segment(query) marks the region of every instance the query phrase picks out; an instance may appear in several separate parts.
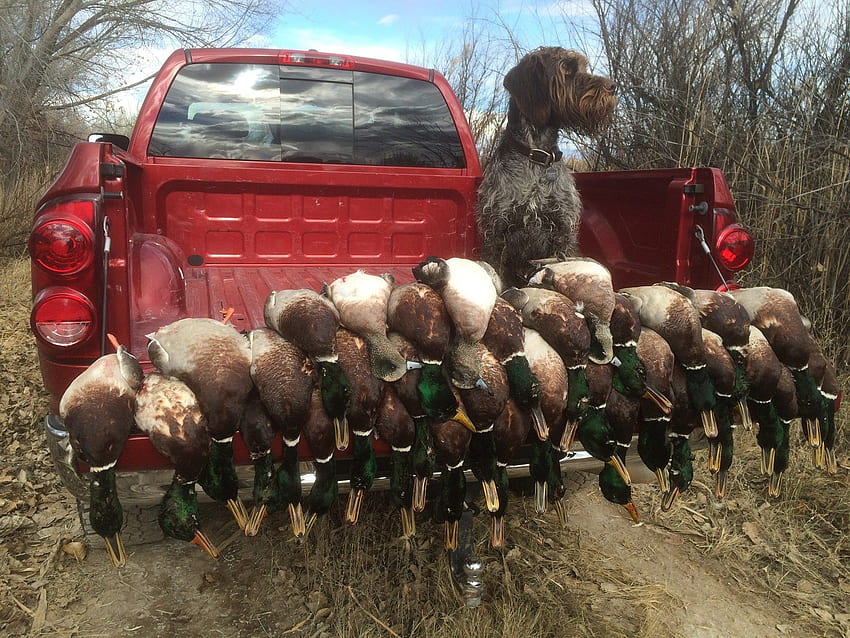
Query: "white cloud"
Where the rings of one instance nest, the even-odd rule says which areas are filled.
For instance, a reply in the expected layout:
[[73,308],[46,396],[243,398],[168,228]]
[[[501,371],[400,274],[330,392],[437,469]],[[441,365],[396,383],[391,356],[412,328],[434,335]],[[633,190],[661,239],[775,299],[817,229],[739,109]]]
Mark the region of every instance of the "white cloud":
[[389,25],[393,24],[399,20],[400,16],[397,14],[389,14],[384,16],[378,20],[377,24],[382,25]]

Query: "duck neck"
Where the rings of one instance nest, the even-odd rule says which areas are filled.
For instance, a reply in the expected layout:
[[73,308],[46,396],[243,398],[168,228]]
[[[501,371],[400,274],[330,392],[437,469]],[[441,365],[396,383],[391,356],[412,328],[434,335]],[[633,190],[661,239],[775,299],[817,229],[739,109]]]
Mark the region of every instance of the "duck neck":
[[161,503],[159,518],[159,523],[162,530],[167,536],[188,542],[192,540],[199,528],[198,507],[194,481],[183,481],[175,476]]
[[93,529],[100,535],[106,537],[111,537],[119,532],[123,524],[123,510],[119,500],[116,488],[116,478],[113,466],[108,469],[92,472],[90,478],[90,507],[89,518]]

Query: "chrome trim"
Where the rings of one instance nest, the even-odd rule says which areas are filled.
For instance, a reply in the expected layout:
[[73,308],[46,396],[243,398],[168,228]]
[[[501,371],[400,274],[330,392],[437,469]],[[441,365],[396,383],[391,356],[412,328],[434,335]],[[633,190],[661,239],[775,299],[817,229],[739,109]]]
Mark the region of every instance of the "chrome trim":
[[78,470],[77,458],[70,444],[69,433],[64,428],[64,424],[57,414],[49,414],[45,416],[44,426],[49,452],[58,476],[63,485],[73,496],[79,500],[88,498],[89,492],[88,481]]

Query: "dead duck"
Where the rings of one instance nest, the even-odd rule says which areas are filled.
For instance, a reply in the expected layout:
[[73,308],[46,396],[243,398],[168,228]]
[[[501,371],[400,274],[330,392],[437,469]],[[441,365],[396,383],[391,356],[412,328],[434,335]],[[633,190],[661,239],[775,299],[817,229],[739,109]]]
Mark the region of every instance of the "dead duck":
[[[248,333],[251,350],[251,375],[260,398],[270,417],[274,430],[281,433],[283,441],[283,457],[275,475],[277,498],[273,505],[274,509],[287,507],[293,533],[296,537],[304,535],[305,526],[301,496],[298,447],[303,425],[310,413],[312,392],[318,377],[317,370],[305,352],[269,328],[257,328]],[[262,506],[251,515],[251,529],[258,527],[264,515]]]
[[447,354],[451,381],[457,388],[469,388],[483,385],[474,344],[481,340],[487,329],[497,295],[496,288],[488,271],[477,262],[462,258],[443,259],[431,256],[412,269],[416,280],[430,286],[440,294],[455,328],[454,337]]
[[436,517],[444,522],[444,545],[446,550],[452,551],[458,548],[458,524],[465,508],[466,481],[463,469],[463,463],[473,434],[469,429],[457,421],[448,420],[440,423],[431,423],[430,427],[437,463],[441,470],[440,495],[436,510]]
[[193,391],[207,419],[207,428],[213,442],[207,467],[199,479],[202,488],[213,499],[226,504],[240,528],[244,529],[247,523],[247,511],[238,494],[239,485],[233,462],[233,437],[238,428],[247,397],[253,386],[250,374],[251,354],[249,340],[232,326],[210,318],[188,318],[176,321],[148,335],[148,350],[151,361],[161,373],[183,380]]
[[826,470],[831,473],[837,472],[838,468],[834,447],[836,432],[835,414],[837,401],[840,391],[835,369],[823,353],[819,345],[813,340],[809,362],[809,368],[821,395],[821,406],[820,415],[817,420],[817,432],[807,433],[807,438],[811,440],[820,441],[820,445],[813,449],[813,462],[816,467]]
[[601,364],[609,363],[613,357],[613,341],[610,324],[615,305],[614,292],[610,271],[596,260],[583,257],[574,257],[559,262],[546,264],[529,279],[529,285],[540,285],[559,292],[574,301],[585,316],[591,329],[592,343],[589,355],[591,361]]
[[817,447],[817,435],[815,434],[816,422],[821,413],[820,393],[808,367],[812,348],[805,323],[793,295],[785,289],[766,287],[736,289],[729,292],[744,307],[749,315],[752,324],[761,330],[780,362],[789,367],[793,376],[796,390],[799,414],[809,438],[810,446]]
[[354,436],[352,453],[351,484],[345,516],[346,522],[351,525],[357,524],[365,492],[371,488],[376,474],[377,464],[372,441],[375,422],[382,402],[385,384],[372,373],[367,341],[348,329],[339,327],[336,338],[339,363],[349,382],[351,397],[346,413],[346,419]]
[[716,402],[714,390],[706,365],[701,332],[702,328],[697,310],[686,296],[664,283],[623,289],[620,292],[631,297],[643,325],[654,330],[667,341],[677,360],[684,368],[686,373],[688,397],[692,406],[699,414],[703,429],[708,437],[717,437],[717,428],[713,411]]
[[[640,406],[640,399],[629,397],[612,388],[608,396],[605,410],[607,419],[611,426],[616,444],[616,454],[624,467],[626,463],[626,458],[637,423]],[[635,523],[640,523],[641,518],[632,498],[632,491],[630,483],[624,480],[614,466],[606,463],[598,477],[598,483],[604,498],[610,502],[623,507]]]
[[769,442],[774,448],[769,452],[772,456],[772,472],[769,478],[768,495],[772,497],[778,497],[781,492],[782,478],[790,463],[790,440],[791,424],[793,420],[798,417],[798,408],[794,381],[792,373],[787,367],[783,366],[772,401],[778,420],[778,426],[773,439]]
[[613,371],[610,366],[589,362],[586,371],[588,386],[587,406],[577,428],[576,436],[586,451],[615,470],[626,484],[630,484],[631,480],[627,469],[620,456],[617,452],[618,444],[613,427],[608,418],[607,402],[613,387]]
[[402,538],[408,538],[415,535],[416,528],[413,504],[413,473],[411,461],[411,453],[416,436],[416,425],[405,406],[393,384],[387,384],[375,422],[375,428],[380,438],[390,444],[391,454],[390,491],[393,501],[400,513],[402,525]]
[[126,554],[119,534],[123,523],[123,512],[116,489],[114,468],[132,429],[136,395],[144,377],[136,357],[119,344],[115,353],[101,356],[71,382],[60,399],[59,410],[73,450],[90,469],[89,486],[90,500],[89,521],[96,533],[104,538],[108,554],[113,565],[118,568],[126,563]]
[[528,411],[533,421],[536,434],[541,441],[548,441],[548,431],[540,406],[540,392],[539,381],[531,371],[525,350],[522,319],[517,310],[504,299],[499,296],[496,301],[485,333],[481,341],[505,369],[509,386],[510,396],[516,401],[519,408]]
[[486,385],[486,389],[475,387],[466,389],[458,388],[458,394],[467,414],[475,427],[467,456],[467,462],[477,479],[481,482],[488,511],[492,513],[499,509],[498,493],[495,485],[496,457],[494,434],[494,422],[504,410],[509,396],[509,388],[506,372],[497,359],[482,343],[478,342],[475,346],[479,363],[476,364]]
[[350,397],[349,381],[339,363],[336,345],[336,335],[339,324],[339,314],[335,306],[328,298],[309,289],[295,289],[291,290],[272,291],[268,296],[264,306],[265,324],[305,352],[319,369],[322,402],[334,424],[336,447],[342,451],[349,445],[346,415]]
[[207,430],[207,420],[194,393],[183,381],[153,371],[146,377],[137,397],[135,421],[139,428],[147,434],[154,448],[172,464],[175,470],[171,484],[162,499],[158,519],[160,527],[167,536],[192,543],[197,545],[213,558],[218,558],[218,550],[201,529],[195,487],[199,477],[207,466],[209,451],[212,443]]
[[502,296],[518,310],[525,326],[535,329],[554,349],[561,358],[567,370],[568,384],[567,423],[565,433],[562,439],[562,449],[566,452],[573,439],[579,422],[584,412],[588,389],[585,371],[590,347],[590,332],[584,317],[572,300],[555,291],[537,288],[511,288],[503,292]]
[[255,387],[248,396],[239,429],[243,440],[248,450],[253,465],[254,473],[252,494],[253,506],[248,516],[244,530],[246,536],[254,536],[258,534],[261,522],[270,508],[274,509],[279,499],[279,487],[275,478],[274,458],[271,447],[276,434],[271,419]]
[[504,517],[507,509],[509,497],[509,481],[507,469],[510,462],[515,458],[520,447],[525,443],[532,428],[532,418],[529,412],[521,407],[513,398],[508,398],[504,409],[494,422],[493,437],[495,444],[496,468],[494,479],[498,496],[498,508],[491,513],[491,522],[490,543],[493,548],[504,548],[505,542]]
[[[655,473],[661,493],[666,494],[670,491],[668,468],[672,453],[672,443],[668,434],[671,422],[672,402],[669,410],[664,410],[653,398],[644,396],[640,401],[640,429],[638,437],[637,452],[646,466]],[[667,342],[651,328],[642,328],[637,343],[636,353],[645,368],[647,384],[653,386],[665,397],[673,397],[672,378],[675,363],[674,356]]]
[[525,347],[531,370],[539,380],[541,397],[540,403],[549,434],[549,439],[543,442],[538,437],[531,441],[531,457],[529,469],[535,484],[535,509],[538,514],[545,514],[549,499],[553,500],[559,519],[562,523],[566,522],[565,513],[561,499],[564,491],[559,466],[560,455],[569,448],[566,411],[568,395],[567,369],[557,352],[535,329],[525,327],[524,332]]
[[372,373],[380,379],[391,382],[400,379],[407,371],[411,364],[400,355],[387,338],[387,317],[389,298],[394,285],[394,278],[388,274],[377,276],[359,270],[351,274],[338,278],[326,286],[323,292],[331,301],[338,310],[341,324],[365,340],[368,346]]
[[677,362],[673,367],[671,378],[671,394],[672,404],[670,428],[671,450],[670,464],[668,470],[668,490],[662,495],[661,510],[666,511],[672,508],[679,495],[683,493],[688,489],[694,478],[693,462],[694,458],[690,445],[690,434],[699,421],[700,417],[696,409],[691,405],[688,385],[687,370]]
[[325,408],[320,385],[315,384],[311,393],[309,413],[302,427],[302,433],[312,455],[315,475],[313,484],[306,498],[305,527],[305,538],[319,518],[329,512],[338,495],[338,486],[334,454],[336,441],[336,425]]
[[728,350],[724,347],[722,339],[718,334],[704,328],[702,332],[702,336],[708,370],[715,388],[716,399],[715,414],[718,433],[717,437],[709,438],[708,469],[715,479],[715,497],[724,498],[726,494],[727,475],[732,463],[734,451],[734,431],[733,412],[736,405],[746,400],[746,389],[742,382],[743,378],[739,368]]

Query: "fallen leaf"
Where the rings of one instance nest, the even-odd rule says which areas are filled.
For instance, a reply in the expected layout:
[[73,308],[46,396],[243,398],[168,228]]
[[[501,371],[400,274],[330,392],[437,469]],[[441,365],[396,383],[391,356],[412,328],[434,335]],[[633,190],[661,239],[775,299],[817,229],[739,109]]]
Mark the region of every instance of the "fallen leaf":
[[764,543],[764,540],[762,535],[762,531],[759,525],[753,522],[744,522],[742,525],[742,532],[750,539],[753,544],[760,545]]
[[61,548],[63,552],[75,558],[77,562],[81,562],[86,558],[87,554],[86,545],[82,542],[76,541],[72,541],[63,544]]

